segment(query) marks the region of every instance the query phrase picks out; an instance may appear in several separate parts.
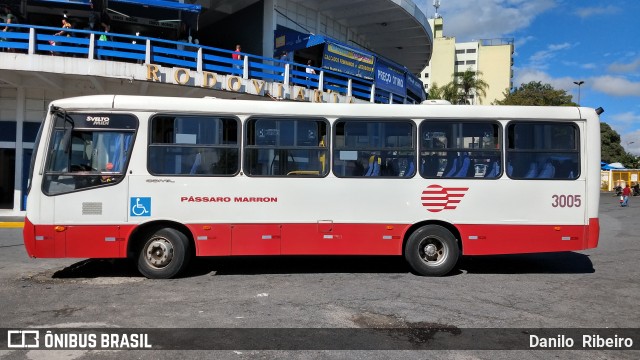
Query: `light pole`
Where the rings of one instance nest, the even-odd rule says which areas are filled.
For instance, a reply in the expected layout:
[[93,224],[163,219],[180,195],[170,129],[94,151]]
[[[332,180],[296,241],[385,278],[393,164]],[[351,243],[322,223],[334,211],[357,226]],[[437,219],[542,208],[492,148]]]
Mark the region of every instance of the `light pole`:
[[584,81],[580,80],[581,81],[574,81],[573,83],[577,85],[578,85],[578,106],[580,106],[580,89],[582,84],[584,84]]

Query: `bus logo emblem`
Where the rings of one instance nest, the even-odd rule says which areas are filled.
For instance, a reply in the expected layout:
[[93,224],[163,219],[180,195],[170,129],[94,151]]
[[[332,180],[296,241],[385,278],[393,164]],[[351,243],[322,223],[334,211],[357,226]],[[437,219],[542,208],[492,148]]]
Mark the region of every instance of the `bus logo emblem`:
[[469,187],[455,187],[443,188],[442,186],[433,184],[427,187],[422,193],[422,204],[429,212],[439,212],[443,210],[451,210],[456,209],[457,205],[465,195]]

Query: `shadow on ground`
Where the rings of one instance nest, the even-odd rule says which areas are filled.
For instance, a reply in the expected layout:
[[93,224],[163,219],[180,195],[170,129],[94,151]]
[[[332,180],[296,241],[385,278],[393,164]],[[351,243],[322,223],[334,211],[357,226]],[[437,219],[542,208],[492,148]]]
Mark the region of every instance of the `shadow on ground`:
[[562,252],[560,253],[526,254],[508,255],[476,256],[468,256],[463,258],[458,268],[471,274],[524,274],[531,273],[564,274],[595,273],[590,256],[575,252]]
[[[209,274],[222,275],[288,274],[332,273],[408,273],[413,272],[401,256],[262,256],[256,257],[198,258],[193,260],[181,277],[193,277]],[[562,253],[482,256],[468,256],[461,259],[458,265],[448,276],[454,276],[464,274],[524,274],[529,273],[574,274],[595,272],[589,256],[573,252]],[[55,278],[141,277],[134,262],[124,259],[90,259],[81,261],[56,272],[51,276]]]

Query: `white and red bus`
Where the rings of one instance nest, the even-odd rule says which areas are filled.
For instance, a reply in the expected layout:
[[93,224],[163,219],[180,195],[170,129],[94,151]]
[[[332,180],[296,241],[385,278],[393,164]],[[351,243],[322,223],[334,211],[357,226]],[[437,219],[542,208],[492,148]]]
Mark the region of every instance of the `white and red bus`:
[[142,274],[150,278],[168,278],[182,271],[192,256],[283,255],[403,255],[417,274],[442,275],[452,271],[460,255],[480,255],[571,251],[597,247],[599,234],[600,130],[598,113],[594,109],[579,107],[337,104],[101,95],[54,100],[42,125],[32,162],[23,241],[30,256],[38,258],[134,258]]

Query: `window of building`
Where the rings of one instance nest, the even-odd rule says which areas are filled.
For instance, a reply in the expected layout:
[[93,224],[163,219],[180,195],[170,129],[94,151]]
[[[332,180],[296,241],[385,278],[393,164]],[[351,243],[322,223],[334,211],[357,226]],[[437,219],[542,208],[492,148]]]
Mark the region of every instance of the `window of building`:
[[0,121],[0,141],[11,142],[15,142],[16,140],[16,131],[17,127],[15,121]]
[[507,130],[507,151],[506,155],[507,169],[507,175],[515,179],[578,179],[580,171],[579,144],[578,127],[572,123],[550,123],[516,122],[508,125]]
[[23,142],[27,143],[31,143],[35,142],[36,137],[40,127],[41,123],[31,122],[24,122],[23,125]]
[[313,119],[264,118],[252,118],[246,122],[244,169],[245,174],[252,176],[299,176],[322,177],[328,173],[328,147],[326,135],[329,127],[327,121],[323,119]]
[[476,53],[476,49],[475,48],[473,49],[468,49],[467,48],[466,53]]
[[155,175],[225,176],[235,175],[239,170],[239,122],[236,118],[211,116],[171,116],[164,115],[154,117],[151,121],[151,132],[148,159],[148,166],[149,172]]
[[460,65],[464,65],[465,63],[466,62],[461,60],[459,61],[455,61],[455,65],[459,66]]
[[500,127],[497,122],[438,122],[424,121],[420,127],[420,163],[419,170],[421,175],[426,178],[498,178],[502,172],[501,155]]
[[0,209],[12,209],[14,200],[15,176],[15,168],[14,170],[15,163],[16,149],[0,149]]
[[467,60],[466,63],[467,65],[471,65],[476,64],[476,60]]
[[465,50],[463,49],[458,49],[454,52],[457,54],[464,54],[465,52]]
[[333,172],[338,177],[395,177],[406,178],[414,176],[416,171],[415,161],[416,147],[414,140],[415,128],[414,123],[410,121],[358,120],[339,120],[335,125],[333,160]]

